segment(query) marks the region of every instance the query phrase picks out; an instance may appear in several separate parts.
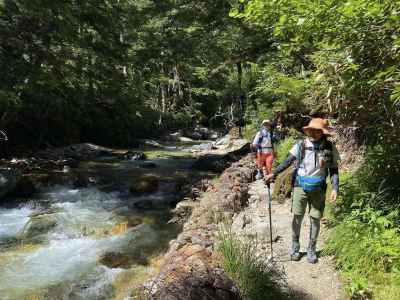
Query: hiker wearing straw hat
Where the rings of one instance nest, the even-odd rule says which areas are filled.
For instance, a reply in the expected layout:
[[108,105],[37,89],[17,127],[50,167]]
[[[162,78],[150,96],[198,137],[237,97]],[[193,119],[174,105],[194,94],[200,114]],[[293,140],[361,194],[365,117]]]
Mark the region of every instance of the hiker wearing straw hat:
[[329,174],[332,182],[332,192],[329,199],[333,202],[336,201],[339,185],[339,177],[338,168],[339,154],[334,144],[328,141],[327,137],[331,135],[328,125],[328,121],[320,118],[313,118],[307,126],[303,127],[303,131],[307,135],[306,139],[298,141],[292,148],[286,160],[280,165],[276,169],[271,175],[265,177],[266,182],[272,181],[277,175],[285,170],[294,162],[296,167],[293,176],[292,207],[293,216],[292,223],[292,248],[290,256],[291,260],[296,261],[301,260],[299,236],[302,222],[307,206],[309,207],[310,223],[310,227],[309,244],[307,250],[307,260],[311,263],[317,263],[317,258],[316,245],[320,227],[320,219],[322,218],[325,206],[326,190],[326,179]]
[[267,119],[262,121],[262,126],[260,131],[256,135],[253,141],[252,145],[257,151],[257,161],[258,171],[255,179],[260,179],[267,175],[272,173],[272,167],[273,161],[276,156],[274,146],[276,139],[273,133],[272,128],[272,122]]

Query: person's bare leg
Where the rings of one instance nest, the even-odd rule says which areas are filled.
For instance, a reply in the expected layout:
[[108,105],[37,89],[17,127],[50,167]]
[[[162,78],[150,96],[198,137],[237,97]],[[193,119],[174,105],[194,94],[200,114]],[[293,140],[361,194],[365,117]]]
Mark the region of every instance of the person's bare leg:
[[272,173],[273,156],[272,152],[271,154],[270,152],[266,157],[266,158],[265,162],[267,175]]

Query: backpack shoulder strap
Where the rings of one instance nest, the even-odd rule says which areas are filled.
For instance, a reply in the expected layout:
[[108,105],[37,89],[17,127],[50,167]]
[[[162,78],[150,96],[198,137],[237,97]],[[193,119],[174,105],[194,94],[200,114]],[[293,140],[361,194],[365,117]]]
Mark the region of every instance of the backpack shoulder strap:
[[304,160],[305,156],[306,146],[306,141],[304,138],[301,142],[301,149],[300,147],[301,154],[299,163],[300,163]]
[[259,132],[260,133],[259,136],[257,143],[260,147],[262,142],[262,141],[264,137],[261,129]]
[[324,149],[332,151],[333,149],[333,143],[330,141],[326,139],[325,138],[324,145]]
[[302,140],[298,140],[296,144],[298,145],[298,149],[297,147],[298,153],[296,154],[297,168],[299,168],[301,163],[303,160],[305,156],[305,141],[304,139]]

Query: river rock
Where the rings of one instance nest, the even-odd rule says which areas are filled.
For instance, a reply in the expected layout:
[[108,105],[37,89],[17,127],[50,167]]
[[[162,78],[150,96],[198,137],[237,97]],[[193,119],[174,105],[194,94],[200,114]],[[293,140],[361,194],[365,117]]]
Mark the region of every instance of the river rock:
[[54,215],[50,214],[41,214],[43,215],[38,215],[32,216],[28,222],[19,234],[18,237],[23,240],[36,238],[41,235],[45,234],[55,227],[57,225],[57,221]]
[[188,199],[189,200],[185,200],[178,203],[173,211],[174,217],[168,222],[171,223],[181,224],[185,223],[191,214],[194,206],[196,205],[196,202],[192,201]]
[[207,140],[211,138],[211,136],[215,136],[216,134],[219,135],[216,132],[206,127],[196,126],[196,127],[189,131],[187,131],[186,130],[185,135],[195,140]]
[[131,262],[129,256],[116,252],[109,252],[102,254],[99,258],[98,262],[110,268],[129,268],[131,264]]
[[73,180],[73,186],[76,188],[82,188],[94,185],[100,181],[92,174],[82,173],[78,173],[74,179]]
[[145,175],[135,180],[130,187],[130,192],[135,195],[146,193],[151,193],[157,191],[159,186],[159,179],[157,176],[151,175]]
[[156,148],[163,148],[163,145],[162,145],[158,142],[154,140],[148,139],[144,139],[140,140],[141,143],[146,146],[150,146]]
[[218,149],[211,143],[203,143],[199,145],[195,145],[190,148],[190,150],[195,151],[207,151],[215,149]]
[[193,142],[193,139],[186,137],[179,137],[178,141],[181,142]]
[[239,300],[240,298],[238,289],[229,277],[224,274],[223,270],[212,266],[212,253],[208,250],[198,245],[185,245],[168,258],[167,262],[162,267],[158,277],[145,284],[144,289],[149,299],[204,299]]
[[129,151],[123,154],[122,154],[121,158],[131,160],[143,160],[147,159],[147,157],[143,152],[137,151]]
[[163,138],[164,140],[172,142],[176,142],[180,141],[180,140],[182,137],[182,132],[180,131],[176,131],[178,132],[171,133],[167,135]]

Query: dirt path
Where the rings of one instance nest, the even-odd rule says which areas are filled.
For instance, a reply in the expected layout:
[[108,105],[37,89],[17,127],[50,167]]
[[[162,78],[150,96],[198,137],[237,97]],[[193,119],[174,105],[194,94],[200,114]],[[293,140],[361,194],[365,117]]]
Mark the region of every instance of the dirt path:
[[[323,256],[319,256],[319,262],[314,265],[307,262],[305,254],[299,262],[292,262],[289,258],[289,253],[291,245],[291,225],[290,200],[283,203],[273,202],[272,207],[273,241],[274,260],[279,268],[282,268],[285,274],[290,293],[297,299],[317,300],[318,299],[329,300],[346,299],[342,291],[341,284],[339,280],[338,275],[333,266],[332,257]],[[233,228],[234,232],[245,234],[252,234],[256,233],[258,237],[261,237],[261,251],[270,252],[269,239],[269,229],[267,205],[266,201],[267,197],[267,191],[265,186],[262,181],[251,182],[249,193],[250,193],[249,206],[234,219]],[[301,234],[301,252],[305,253],[308,242],[309,226],[309,218],[305,216],[302,227]],[[320,251],[323,247],[323,242],[325,238],[326,231],[323,225],[317,247]]]

